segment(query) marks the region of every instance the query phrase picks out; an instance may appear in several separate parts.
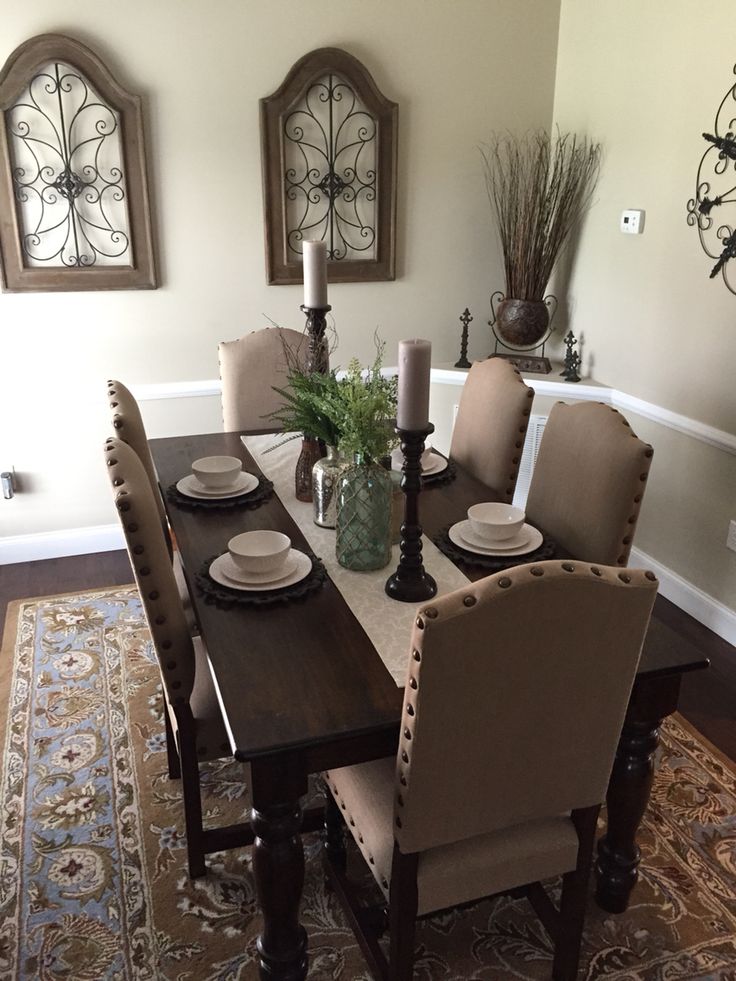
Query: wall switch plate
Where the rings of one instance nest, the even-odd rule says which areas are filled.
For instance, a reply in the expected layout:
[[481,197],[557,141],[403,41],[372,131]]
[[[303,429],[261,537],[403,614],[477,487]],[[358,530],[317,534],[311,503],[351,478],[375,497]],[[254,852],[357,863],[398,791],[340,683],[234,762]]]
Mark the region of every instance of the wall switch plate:
[[731,520],[729,523],[729,528],[726,543],[726,547],[736,552],[736,520]]
[[621,232],[628,234],[642,234],[644,229],[645,219],[645,210],[626,209],[622,213],[620,226]]

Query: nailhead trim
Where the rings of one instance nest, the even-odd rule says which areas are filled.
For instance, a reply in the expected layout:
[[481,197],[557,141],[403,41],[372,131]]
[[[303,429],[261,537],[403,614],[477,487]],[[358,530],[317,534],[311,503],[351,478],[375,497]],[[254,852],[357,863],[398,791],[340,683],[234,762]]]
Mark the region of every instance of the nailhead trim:
[[544,575],[544,570],[540,567],[535,566],[530,569],[530,574],[536,577],[540,577]]
[[651,571],[649,570],[645,572],[645,577],[650,581],[656,581],[656,575]]
[[627,584],[631,582],[631,576],[626,573],[621,573],[620,572],[618,578],[623,582]]
[[407,764],[409,763],[409,758],[407,753],[404,749],[404,751],[402,751],[402,761]]
[[503,589],[510,587],[513,581],[508,577],[503,577],[498,580],[498,586]]
[[144,549],[143,545],[137,545],[132,548],[133,554],[140,555],[144,553]]
[[590,571],[594,575],[599,577],[602,576],[602,571],[596,566],[592,566]]
[[424,610],[423,613],[428,619],[436,619],[438,616],[438,611],[433,607],[429,607]]
[[410,729],[406,726],[403,733],[405,739],[410,742],[412,738],[412,733]]
[[418,683],[416,679],[417,678],[411,677],[409,683],[410,687],[415,690],[418,688]]
[[421,656],[420,652],[416,649],[414,649],[412,655],[414,660],[418,662],[422,661],[421,660]]
[[417,617],[416,621],[415,621],[417,629],[423,630],[424,628],[424,621],[420,618],[422,617]]
[[561,566],[562,570],[566,572],[571,573],[575,571],[575,566],[571,563],[567,562],[563,562]]
[[409,702],[406,706],[406,711],[409,716],[414,716],[415,712],[414,708],[413,707]]
[[477,600],[475,596],[469,595],[463,598],[463,605],[468,608],[472,607],[476,604]]

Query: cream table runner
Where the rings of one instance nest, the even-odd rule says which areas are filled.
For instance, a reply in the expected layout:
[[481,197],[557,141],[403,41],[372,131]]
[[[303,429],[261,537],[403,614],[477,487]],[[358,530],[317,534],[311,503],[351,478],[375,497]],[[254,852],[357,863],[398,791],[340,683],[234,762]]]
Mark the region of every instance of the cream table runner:
[[[393,546],[391,562],[383,569],[372,572],[357,572],[345,569],[337,561],[335,554],[335,531],[316,526],[313,521],[313,506],[295,499],[294,482],[295,464],[301,448],[301,439],[293,439],[266,453],[266,449],[278,443],[284,436],[271,435],[242,437],[243,442],[267,478],[272,481],[277,494],[315,553],[321,558],[330,577],[370,639],[397,684],[404,686],[411,628],[418,608],[413,604],[389,599],[384,590],[386,579],[398,567],[399,545]],[[467,585],[468,578],[424,536],[423,541],[423,559],[425,568],[437,581],[439,595]]]

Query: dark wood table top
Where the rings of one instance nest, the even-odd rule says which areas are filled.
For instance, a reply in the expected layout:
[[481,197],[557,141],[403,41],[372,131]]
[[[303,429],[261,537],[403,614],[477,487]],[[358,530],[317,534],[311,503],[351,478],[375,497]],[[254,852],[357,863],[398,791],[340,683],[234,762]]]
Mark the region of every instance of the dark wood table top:
[[[302,600],[274,607],[234,606],[226,611],[204,601],[193,586],[192,577],[206,559],[226,551],[228,539],[242,531],[268,528],[288,534],[296,547],[310,550],[307,542],[276,495],[257,509],[186,510],[167,503],[167,508],[193,598],[195,612],[207,643],[236,757],[243,760],[299,751],[309,756],[309,770],[350,763],[353,750],[356,759],[365,758],[367,744],[376,745],[376,756],[392,750],[399,720],[402,694],[337,588],[328,580],[324,588]],[[249,472],[261,472],[235,432],[152,439],[151,448],[163,490],[190,472],[191,462],[200,456],[222,454],[240,457]],[[448,484],[428,488],[421,494],[420,513],[425,532],[430,537],[442,528],[464,517],[470,504],[489,499],[489,489],[456,466],[457,478]],[[707,659],[664,625],[652,620],[639,669],[639,677],[675,674],[707,666]],[[482,578],[486,571],[463,567],[468,579]]]

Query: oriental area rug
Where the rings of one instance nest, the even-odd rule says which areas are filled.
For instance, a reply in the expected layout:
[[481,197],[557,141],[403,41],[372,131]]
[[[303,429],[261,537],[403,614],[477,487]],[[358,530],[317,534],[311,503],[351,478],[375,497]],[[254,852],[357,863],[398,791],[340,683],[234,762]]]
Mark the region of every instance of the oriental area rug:
[[[160,686],[152,648],[135,589],[127,587],[11,603],[0,667],[0,738],[3,742],[0,788],[0,978],[28,981],[159,981],[256,981],[256,942],[259,923],[248,849],[209,856],[207,876],[192,883],[187,877],[180,786],[167,775]],[[642,873],[629,910],[621,916],[606,914],[590,901],[579,977],[623,981],[734,981],[736,977],[736,772],[676,717],[666,723],[651,803],[640,837],[643,853]],[[549,979],[552,946],[525,900],[503,897],[425,919],[417,931],[417,980]],[[324,890],[317,835],[305,836],[307,868],[301,918],[309,934],[310,978],[370,981],[366,966],[335,898]],[[204,770],[203,789],[206,820],[219,824],[244,818],[249,804],[240,766],[225,761]]]

